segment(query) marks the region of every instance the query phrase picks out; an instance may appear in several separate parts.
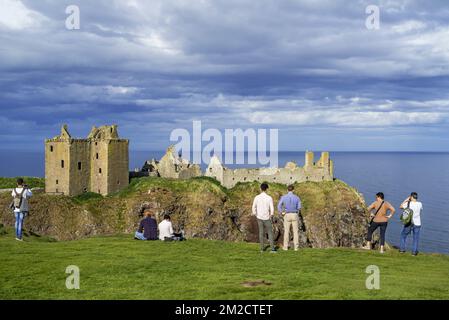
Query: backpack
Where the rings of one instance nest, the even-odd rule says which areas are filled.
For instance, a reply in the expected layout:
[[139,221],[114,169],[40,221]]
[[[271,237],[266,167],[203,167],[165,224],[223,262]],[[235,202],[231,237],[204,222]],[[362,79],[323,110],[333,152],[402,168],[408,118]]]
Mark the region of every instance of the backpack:
[[408,201],[407,208],[404,209],[400,217],[400,219],[404,225],[409,225],[412,221],[414,211],[410,208],[410,201]]
[[14,191],[15,195],[12,203],[11,206],[12,209],[20,209],[20,208],[22,204],[23,199],[23,195],[25,191],[25,188],[23,188],[20,194],[14,188]]

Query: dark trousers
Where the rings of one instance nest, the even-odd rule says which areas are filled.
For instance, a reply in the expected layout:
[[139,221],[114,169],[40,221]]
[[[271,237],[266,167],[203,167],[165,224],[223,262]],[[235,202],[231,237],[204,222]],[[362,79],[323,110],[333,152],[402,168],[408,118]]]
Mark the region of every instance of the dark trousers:
[[164,241],[183,241],[186,239],[184,238],[182,233],[174,233],[173,236],[169,237],[165,237]]
[[372,221],[369,227],[366,238],[367,241],[371,241],[372,239],[372,235],[377,228],[379,227],[380,229],[380,245],[382,245],[382,247],[385,243],[385,235],[388,223],[389,222],[380,222],[380,223]]
[[270,244],[272,250],[275,250],[274,242],[273,237],[273,231],[272,224],[271,220],[265,220],[257,219],[259,232],[259,238],[260,246],[261,250],[264,250],[264,245],[265,231],[266,233],[267,231]]

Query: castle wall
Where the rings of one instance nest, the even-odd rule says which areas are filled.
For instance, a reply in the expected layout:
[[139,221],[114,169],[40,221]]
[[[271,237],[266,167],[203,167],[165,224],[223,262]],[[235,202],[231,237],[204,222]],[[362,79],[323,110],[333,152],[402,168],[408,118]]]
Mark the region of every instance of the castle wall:
[[184,169],[179,172],[179,178],[182,179],[187,179],[195,177],[202,176],[202,174],[200,166],[196,165],[190,165],[189,167]]
[[90,174],[91,170],[90,165],[90,141],[83,139],[77,140],[72,140],[70,147],[70,164],[69,173],[70,177],[69,188],[69,195],[77,195],[86,192],[90,190]]
[[128,140],[121,139],[119,140],[108,140],[108,151],[107,186],[107,190],[106,194],[108,194],[119,191],[121,189],[129,185],[129,144]]
[[[48,193],[58,193],[69,194],[70,170],[70,145],[68,141],[47,140],[45,144],[45,191]],[[61,162],[64,161],[64,168],[62,168]]]
[[305,156],[305,163],[304,167],[309,168],[313,167],[314,163],[314,153],[309,151],[306,151]]
[[166,178],[178,178],[178,169],[176,163],[175,165],[176,160],[171,152],[167,152],[160,160],[158,164],[158,171],[160,176]]
[[170,146],[167,150],[165,154],[158,163],[154,163],[155,169],[160,177],[176,179],[186,179],[196,177],[204,175],[203,174],[199,165],[189,163],[189,161],[181,158],[175,154],[175,150],[173,146]]
[[222,183],[222,185],[228,188],[231,188],[239,182],[248,182],[255,181],[259,182],[278,183],[287,185],[298,182],[315,181],[315,182],[322,181],[330,181],[334,178],[327,172],[326,168],[315,168],[308,170],[300,167],[292,171],[285,168],[279,168],[275,171],[271,172],[263,172],[263,169],[245,169],[225,170],[221,181],[218,176],[212,176]]
[[108,147],[109,145],[107,141],[103,141],[99,139],[93,139],[91,143],[90,162],[91,169],[90,182],[90,191],[104,195],[108,193],[108,187],[107,189],[108,179],[108,173],[107,175],[109,169],[108,164]]
[[208,166],[204,174],[205,176],[214,178],[215,179],[219,181],[224,185],[224,171],[227,170],[222,165],[218,157],[213,156],[215,157],[212,157]]
[[305,159],[305,167],[299,167],[295,164],[290,162],[283,168],[257,168],[251,169],[245,168],[232,170],[224,167],[220,162],[218,158],[212,158],[211,162],[206,170],[205,175],[216,179],[225,187],[230,188],[241,182],[250,182],[255,181],[259,182],[278,183],[287,185],[298,182],[315,181],[333,181],[333,164],[329,157],[329,153],[323,152],[319,161],[315,165],[314,161],[313,152],[306,152]]

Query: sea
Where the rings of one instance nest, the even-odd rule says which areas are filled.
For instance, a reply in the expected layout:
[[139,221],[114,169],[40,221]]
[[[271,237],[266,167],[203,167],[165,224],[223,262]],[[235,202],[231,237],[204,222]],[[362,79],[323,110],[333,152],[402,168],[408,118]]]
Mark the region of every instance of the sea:
[[[331,158],[334,162],[335,177],[356,188],[364,197],[367,204],[375,200],[375,194],[380,191],[384,193],[386,198],[394,207],[398,209],[397,213],[389,223],[387,231],[387,242],[394,246],[398,246],[402,227],[399,217],[399,205],[412,191],[417,192],[420,200],[423,204],[421,236],[420,241],[420,251],[425,252],[449,254],[449,153],[431,152],[330,152]],[[44,154],[40,152],[22,151],[0,151],[0,177],[29,176],[44,177]],[[130,170],[141,167],[145,161],[153,158],[158,159],[163,155],[165,151],[130,151]],[[304,165],[304,152],[278,152],[278,166],[282,166],[288,161],[294,161],[299,165]],[[240,167],[237,165],[226,165],[232,168]],[[410,250],[411,240],[411,235],[408,244]],[[320,154],[315,154],[317,161]],[[202,164],[203,171],[206,165]],[[243,167],[251,167],[250,164]]]

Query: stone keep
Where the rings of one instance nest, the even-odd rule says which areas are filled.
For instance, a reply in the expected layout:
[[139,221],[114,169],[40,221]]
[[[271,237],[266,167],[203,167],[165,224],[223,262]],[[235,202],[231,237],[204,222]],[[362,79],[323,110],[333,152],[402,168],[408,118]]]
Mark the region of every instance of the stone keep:
[[45,189],[47,193],[62,194],[72,196],[78,195],[88,191],[106,195],[120,190],[129,185],[129,140],[119,138],[116,125],[98,127],[93,127],[87,139],[73,139],[69,133],[66,124],[61,129],[61,135],[45,140]]

